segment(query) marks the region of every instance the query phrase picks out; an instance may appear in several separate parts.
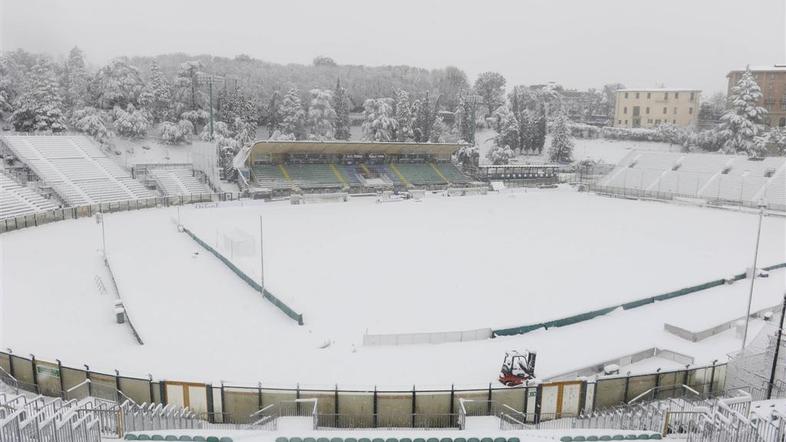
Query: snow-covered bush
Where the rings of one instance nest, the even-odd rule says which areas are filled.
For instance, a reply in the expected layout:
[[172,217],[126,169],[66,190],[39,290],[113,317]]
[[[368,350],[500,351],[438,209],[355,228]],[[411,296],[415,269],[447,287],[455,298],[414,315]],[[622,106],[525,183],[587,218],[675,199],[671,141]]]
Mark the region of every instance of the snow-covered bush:
[[199,109],[183,112],[180,116],[182,120],[187,120],[191,122],[195,130],[207,124],[209,120],[209,114],[206,110]]
[[465,144],[455,153],[457,161],[464,167],[467,168],[472,167],[476,167],[479,163],[479,150],[477,146],[469,144]]
[[101,144],[107,144],[109,140],[113,135],[106,122],[106,117],[104,113],[92,107],[86,107],[74,111],[71,118],[73,129],[87,134]]
[[551,134],[551,142],[548,154],[550,161],[560,163],[568,163],[572,161],[574,143],[570,135],[570,131],[568,127],[568,119],[564,114],[560,113],[554,117],[553,128]]
[[[225,122],[221,121],[216,121],[213,125],[213,135],[214,139],[219,138],[217,137],[231,138],[231,132],[228,126]],[[199,136],[200,139],[204,141],[210,141],[210,124],[204,126]]]
[[145,136],[150,126],[150,121],[147,113],[142,110],[137,109],[130,103],[125,111],[117,106],[113,111],[114,115],[114,127],[117,134],[121,136],[132,138],[137,138]]
[[663,141],[660,135],[656,129],[640,128],[629,128],[605,127],[601,131],[601,133],[604,138],[617,140],[640,141]]
[[193,128],[193,124],[187,120],[181,120],[177,123],[167,121],[163,122],[161,128],[161,137],[163,142],[167,144],[177,144],[189,142],[194,129]]
[[509,164],[510,159],[514,157],[514,153],[512,149],[508,145],[502,146],[498,145],[495,143],[489,150],[486,155],[487,159],[493,164],[496,165]]
[[577,138],[597,138],[600,136],[601,130],[596,126],[591,125],[583,123],[576,123],[570,122],[568,126],[571,136]]

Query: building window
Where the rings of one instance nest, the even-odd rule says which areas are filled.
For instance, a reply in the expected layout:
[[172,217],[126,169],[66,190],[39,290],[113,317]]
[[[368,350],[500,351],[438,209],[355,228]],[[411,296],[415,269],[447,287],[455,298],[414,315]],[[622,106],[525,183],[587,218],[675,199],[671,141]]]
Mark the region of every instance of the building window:
[[625,120],[625,125],[628,125],[628,120]]
[[639,92],[637,92],[635,98],[638,99],[640,98],[640,96]]
[[664,107],[663,110],[663,114],[667,114],[667,107]]
[[689,107],[689,115],[692,115],[693,113],[693,107]]
[[626,114],[627,114],[627,107],[624,107],[623,109],[623,113]]
[[627,99],[628,98],[628,94],[626,91],[624,94],[624,98]]
[[662,122],[661,121],[660,119],[656,119],[655,122],[656,125],[658,125]]
[[647,99],[651,99],[651,93],[648,92],[647,95]]
[[680,98],[679,97],[679,92],[675,92],[674,97],[676,99]]
[[618,120],[618,124],[621,125],[622,124],[622,120]]
[[676,120],[673,120],[673,124],[676,124]]
[[779,121],[779,126],[782,127],[786,127],[786,117],[781,117]]
[[667,100],[668,100],[668,92],[665,92],[664,95],[664,99]]
[[694,92],[691,92],[690,95],[690,101],[694,101],[695,96]]
[[676,108],[675,106],[673,109],[673,114],[676,115],[678,110],[677,106]]
[[646,107],[645,112],[646,114],[650,114],[650,107]]

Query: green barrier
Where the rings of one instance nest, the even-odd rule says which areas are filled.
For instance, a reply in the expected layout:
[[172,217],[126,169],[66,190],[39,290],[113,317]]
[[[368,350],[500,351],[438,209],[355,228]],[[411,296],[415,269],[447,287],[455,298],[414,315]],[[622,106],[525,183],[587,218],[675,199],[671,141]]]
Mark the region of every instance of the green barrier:
[[214,255],[243,280],[253,288],[262,294],[265,299],[266,299],[282,311],[289,317],[298,322],[299,325],[304,325],[303,314],[298,313],[274,295],[265,289],[236,266],[215,249],[203,241],[188,229],[183,226],[183,231],[189,235],[192,239],[205,249]]
[[[546,322],[501,329],[495,329],[491,332],[493,337],[525,334],[538,329],[543,328],[560,327],[586,321],[609,313],[619,308],[627,310],[651,304],[657,301],[662,301],[679,297],[716,287],[724,285],[727,281],[724,279],[719,279],[654,296],[628,302],[609,307],[554,320]],[[767,267],[762,268],[768,271],[786,267],[786,263],[782,263]],[[746,273],[736,274],[732,279],[736,281],[746,278]]]

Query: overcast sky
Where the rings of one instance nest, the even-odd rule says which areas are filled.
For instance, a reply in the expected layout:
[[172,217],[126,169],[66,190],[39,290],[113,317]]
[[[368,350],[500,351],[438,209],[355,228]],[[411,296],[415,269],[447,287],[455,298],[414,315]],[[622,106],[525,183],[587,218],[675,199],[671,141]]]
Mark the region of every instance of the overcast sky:
[[454,65],[464,69],[472,82],[477,74],[487,70],[500,71],[508,80],[508,86],[554,81],[572,88],[599,87],[606,83],[620,82],[629,87],[651,87],[661,84],[670,87],[699,88],[708,93],[726,88],[726,72],[743,66],[786,63],[786,0],[509,0],[391,0],[312,0],[250,1],[229,0],[0,0],[0,47],[63,55],[75,44],[84,50],[91,64],[101,64],[119,55],[150,55],[174,52],[231,56],[244,53],[263,60],[282,63],[309,63],[315,55],[326,54],[342,64],[403,64],[434,68]]

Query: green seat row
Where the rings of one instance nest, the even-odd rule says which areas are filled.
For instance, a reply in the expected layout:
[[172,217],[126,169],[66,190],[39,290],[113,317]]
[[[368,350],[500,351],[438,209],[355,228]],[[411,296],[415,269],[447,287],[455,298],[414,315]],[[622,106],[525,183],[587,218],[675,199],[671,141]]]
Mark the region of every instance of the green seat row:
[[434,438],[393,438],[341,438],[337,437],[331,438],[321,438],[305,437],[307,438],[293,437],[289,438],[285,437],[277,437],[274,442],[521,442],[518,437],[503,438],[505,437],[489,438]]
[[598,436],[594,435],[586,436],[564,436],[560,438],[560,442],[573,442],[596,441],[632,440],[659,440],[663,437],[659,434],[634,434],[622,435],[616,434],[618,435],[604,435]]
[[180,436],[170,435],[165,436],[157,434],[150,435],[146,434],[134,435],[136,434],[126,434],[124,438],[125,440],[146,441],[175,441],[198,442],[233,442],[233,438],[227,437],[209,436],[205,437],[199,435],[195,436],[183,435]]

